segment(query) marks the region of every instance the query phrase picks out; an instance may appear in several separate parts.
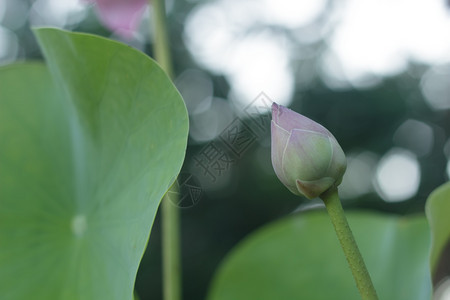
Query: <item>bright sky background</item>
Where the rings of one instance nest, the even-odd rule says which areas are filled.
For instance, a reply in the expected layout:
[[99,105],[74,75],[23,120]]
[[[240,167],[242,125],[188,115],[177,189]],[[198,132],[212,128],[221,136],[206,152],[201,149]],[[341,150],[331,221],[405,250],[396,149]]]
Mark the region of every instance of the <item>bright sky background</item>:
[[[283,105],[290,102],[294,87],[291,61],[303,55],[286,37],[273,30],[254,30],[258,24],[286,28],[303,40],[317,41],[326,36],[327,49],[321,59],[321,75],[331,88],[343,88],[354,87],[363,88],[372,87],[380,82],[383,76],[395,75],[405,70],[409,62],[413,62],[440,66],[450,62],[450,13],[443,0],[399,0],[395,1],[381,0],[353,0],[328,2],[324,0],[317,1],[313,0],[217,0],[198,7],[189,16],[185,32],[186,42],[194,58],[203,66],[217,73],[226,75],[232,83],[232,93],[239,101],[250,102],[259,91],[264,91]],[[450,105],[439,96],[448,94],[449,85],[441,84],[435,92],[434,88],[440,83],[428,83],[424,81],[424,90],[434,90],[425,94],[431,105],[447,109]],[[450,76],[448,67],[444,75]],[[434,77],[432,71],[427,77]]]

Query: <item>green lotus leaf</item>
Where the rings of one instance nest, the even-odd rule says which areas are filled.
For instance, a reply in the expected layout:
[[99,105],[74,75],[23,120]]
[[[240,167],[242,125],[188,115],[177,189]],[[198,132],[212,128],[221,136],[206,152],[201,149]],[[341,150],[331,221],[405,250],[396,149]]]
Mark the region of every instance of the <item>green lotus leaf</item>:
[[146,246],[157,209],[161,199],[178,174],[184,158],[188,131],[188,118],[183,100],[168,77],[154,61],[142,53],[123,44],[88,34],[71,33],[56,29],[43,28],[34,30],[48,65],[37,62],[17,64],[0,68],[0,294],[2,300],[31,299],[39,300],[100,299],[132,299],[134,283],[138,266]]

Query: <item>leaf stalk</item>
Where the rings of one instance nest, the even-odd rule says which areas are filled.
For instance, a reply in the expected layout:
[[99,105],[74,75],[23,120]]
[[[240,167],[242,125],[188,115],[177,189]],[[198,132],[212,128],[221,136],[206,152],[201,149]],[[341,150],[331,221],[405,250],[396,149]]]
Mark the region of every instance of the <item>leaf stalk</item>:
[[338,194],[337,188],[334,188],[322,194],[320,197],[323,201],[325,205],[336,233],[345,255],[358,289],[363,300],[378,300],[377,294],[364,261],[344,213]]

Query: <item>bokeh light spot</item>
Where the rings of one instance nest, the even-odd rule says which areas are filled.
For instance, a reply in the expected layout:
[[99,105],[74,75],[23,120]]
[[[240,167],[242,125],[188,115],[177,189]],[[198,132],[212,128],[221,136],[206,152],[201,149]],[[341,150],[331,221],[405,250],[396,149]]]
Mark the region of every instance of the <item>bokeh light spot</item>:
[[13,32],[4,27],[0,26],[0,65],[7,64],[13,62],[16,58],[18,54],[19,48],[18,40],[16,34]]
[[[294,86],[294,77],[290,68],[291,44],[285,37],[266,28],[268,22],[265,17],[266,4],[259,4],[255,1],[220,0],[203,5],[193,11],[187,18],[184,37],[188,48],[197,62],[211,71],[218,74],[224,74],[229,81],[231,88],[230,99],[248,105],[259,93],[264,92],[280,104],[288,106],[292,97]],[[264,26],[254,29],[255,25],[263,22]]]
[[268,33],[261,33],[263,34],[252,35],[240,40],[235,46],[234,52],[231,58],[227,74],[231,84],[231,89],[232,99],[247,105],[259,94],[263,92],[279,104],[287,106],[290,104],[294,88],[294,78],[289,66],[289,53],[283,45],[283,42],[275,36]]
[[218,1],[202,5],[192,11],[187,18],[185,28],[184,36],[186,45],[196,61],[204,67],[216,73],[222,73],[226,67],[228,62],[229,53],[237,35],[233,31],[232,20],[227,14],[227,10]]
[[301,0],[303,1],[295,0],[265,0],[261,3],[268,22],[276,25],[280,25],[289,28],[297,28],[309,24],[317,18],[323,12],[326,7],[327,1],[325,0]]
[[448,277],[442,281],[437,287],[435,291],[433,296],[433,300],[450,300],[450,278]]
[[14,31],[18,30],[24,26],[27,22],[27,18],[29,7],[25,1],[11,0],[0,0],[0,20],[2,25],[10,30]]
[[347,169],[345,174],[341,185],[339,189],[340,193],[343,198],[355,198],[357,197],[373,191],[372,182],[375,171],[378,158],[376,154],[368,151],[365,151],[360,153],[347,155]]
[[183,97],[185,101],[189,114],[193,115],[204,112],[206,110],[211,106],[211,102],[213,94],[213,84],[211,78],[204,72],[200,70],[192,69],[188,69],[178,76],[175,81],[175,84]]
[[3,17],[6,10],[6,1],[0,1],[0,22],[4,21],[3,20]]
[[417,192],[419,186],[421,174],[419,164],[415,156],[412,152],[398,148],[394,148],[383,156],[377,167],[375,181],[375,188],[379,195],[386,201],[391,202],[404,201],[414,196]]
[[[338,88],[345,84],[349,87],[357,86],[369,87],[369,83],[376,86],[377,80],[366,80],[379,76],[392,76],[403,72],[408,66],[409,62],[416,62],[430,64],[437,64],[450,61],[450,36],[447,31],[450,26],[450,16],[447,12],[444,1],[437,1],[419,0],[415,1],[361,0],[352,0],[341,2],[334,14],[337,22],[334,32],[329,39],[329,49],[323,56],[323,63],[329,68],[324,68],[325,82],[329,77],[342,79]],[[334,73],[326,74],[328,70]],[[340,66],[339,70],[334,66]]]
[[233,121],[234,115],[232,109],[229,102],[223,99],[219,98],[212,98],[210,108],[200,113],[196,114],[194,118],[191,118],[190,131],[190,135],[193,140],[200,143],[209,141],[215,139],[220,133],[226,129],[229,124]]
[[56,26],[58,27],[69,28],[76,25],[84,19],[86,15],[87,1],[71,0],[38,0],[33,4],[30,19],[31,24],[35,26]]
[[432,127],[427,124],[426,123],[411,119],[409,119],[402,123],[396,131],[393,138],[396,145],[402,148],[405,148],[413,152],[418,156],[423,156],[428,154],[432,149],[434,142],[434,136]]
[[427,102],[432,109],[439,110],[444,110],[450,108],[450,64],[445,66],[437,66],[429,69],[423,76],[421,82],[421,90]]
[[447,175],[447,179],[449,179],[450,181],[450,160],[447,161],[446,171]]

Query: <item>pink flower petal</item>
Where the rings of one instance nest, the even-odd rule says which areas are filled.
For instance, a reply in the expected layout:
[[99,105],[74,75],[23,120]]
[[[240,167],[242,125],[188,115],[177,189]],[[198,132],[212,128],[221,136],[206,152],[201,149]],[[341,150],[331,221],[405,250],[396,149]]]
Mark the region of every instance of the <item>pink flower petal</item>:
[[129,38],[136,29],[138,25],[148,1],[146,0],[83,0],[97,3],[97,11],[101,22],[109,29],[125,38]]
[[272,105],[272,115],[274,122],[284,129],[284,130],[289,131],[295,129],[300,129],[309,130],[313,131],[320,132],[327,135],[332,135],[326,128],[310,119],[283,106],[279,105],[274,102]]

